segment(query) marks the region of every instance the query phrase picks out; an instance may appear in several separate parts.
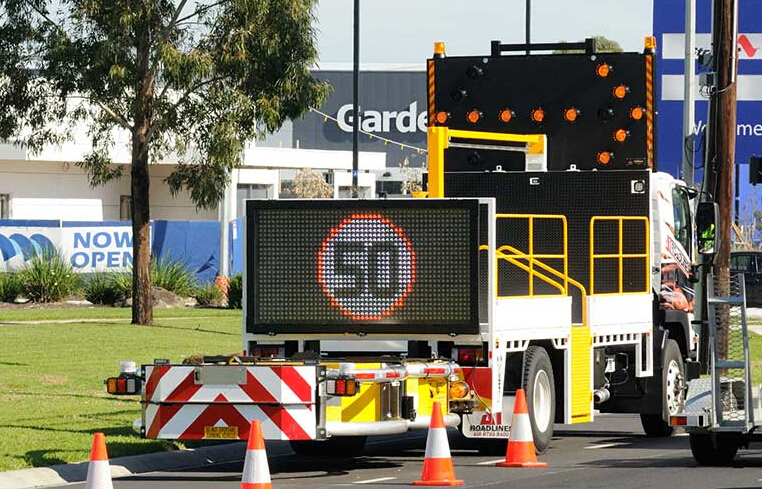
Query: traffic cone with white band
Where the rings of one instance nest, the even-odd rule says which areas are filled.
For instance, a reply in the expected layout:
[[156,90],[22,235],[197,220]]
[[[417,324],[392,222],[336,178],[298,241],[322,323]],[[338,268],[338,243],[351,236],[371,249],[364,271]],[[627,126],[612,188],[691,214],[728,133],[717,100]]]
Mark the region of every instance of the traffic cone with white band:
[[442,414],[440,405],[437,401],[433,403],[431,420],[427,438],[424,466],[421,476],[421,480],[413,482],[414,485],[423,486],[454,486],[464,484],[464,480],[456,480],[448,442],[447,433]]
[[533,439],[531,426],[525,393],[523,389],[518,389],[516,395],[509,440],[507,446],[506,458],[504,462],[497,463],[496,466],[507,467],[519,467],[532,468],[547,467],[547,463],[537,461]]
[[99,432],[94,434],[93,442],[85,487],[85,489],[113,489],[109,463],[108,458],[105,441],[105,435]]
[[241,489],[272,489],[271,479],[269,469],[261,427],[260,421],[254,419],[251,423],[242,479]]

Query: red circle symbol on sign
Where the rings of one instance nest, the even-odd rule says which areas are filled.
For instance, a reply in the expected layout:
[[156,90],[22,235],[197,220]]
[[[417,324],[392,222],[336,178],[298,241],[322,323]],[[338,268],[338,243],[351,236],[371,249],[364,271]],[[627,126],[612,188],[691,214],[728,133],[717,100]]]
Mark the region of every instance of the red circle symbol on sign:
[[339,309],[344,315],[356,320],[376,321],[382,319],[401,307],[411,291],[416,279],[415,253],[411,243],[401,228],[380,214],[354,214],[332,229],[318,251],[318,279],[324,292],[333,306]]

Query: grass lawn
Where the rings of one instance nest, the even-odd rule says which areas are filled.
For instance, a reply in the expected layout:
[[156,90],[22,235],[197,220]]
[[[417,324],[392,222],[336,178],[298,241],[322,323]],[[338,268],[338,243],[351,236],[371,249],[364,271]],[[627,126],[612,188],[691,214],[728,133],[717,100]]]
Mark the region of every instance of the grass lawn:
[[[92,306],[90,307],[78,307],[66,309],[4,309],[0,308],[0,322],[25,321],[62,320],[87,319],[118,319],[131,320],[131,308],[119,308],[104,306]],[[224,309],[207,309],[186,308],[182,309],[154,309],[154,318],[165,318],[170,317],[174,318],[213,317],[227,318],[232,317],[241,317],[241,312]]]
[[[107,435],[108,449],[110,457],[172,449],[177,445],[171,442],[140,439],[131,429],[132,422],[140,416],[139,396],[117,397],[107,395],[102,380],[118,373],[119,360],[135,360],[139,364],[152,362],[154,358],[167,358],[177,363],[190,354],[230,354],[241,349],[241,311],[198,309],[194,310],[155,310],[155,327],[144,327],[116,321],[89,323],[0,325],[0,471],[88,460],[93,432],[102,431]],[[71,310],[0,310],[0,321],[90,318],[129,318],[129,309],[90,308]]]

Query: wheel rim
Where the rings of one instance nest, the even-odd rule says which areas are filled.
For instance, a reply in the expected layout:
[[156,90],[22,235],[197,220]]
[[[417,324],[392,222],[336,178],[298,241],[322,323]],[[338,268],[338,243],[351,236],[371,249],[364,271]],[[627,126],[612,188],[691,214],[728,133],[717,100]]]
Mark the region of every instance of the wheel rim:
[[533,388],[533,409],[535,425],[540,432],[544,432],[548,427],[550,423],[551,401],[551,389],[549,377],[545,371],[541,370],[535,377]]
[[683,377],[682,373],[677,361],[671,360],[668,366],[667,370],[665,391],[666,393],[666,403],[668,411],[670,415],[677,414],[682,408],[684,402]]

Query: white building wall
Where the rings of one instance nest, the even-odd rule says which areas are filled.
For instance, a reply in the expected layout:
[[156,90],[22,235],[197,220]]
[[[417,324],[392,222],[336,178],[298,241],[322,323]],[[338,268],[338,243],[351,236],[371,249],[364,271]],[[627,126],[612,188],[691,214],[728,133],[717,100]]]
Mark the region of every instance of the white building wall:
[[[85,172],[73,163],[85,153],[85,145],[81,141],[56,148],[45,148],[42,153],[35,155],[8,144],[0,144],[0,194],[10,195],[10,219],[51,219],[75,221],[120,221],[120,196],[130,196],[130,164],[122,164],[122,177],[102,186],[91,187]],[[352,153],[347,151],[339,151],[262,148],[251,146],[245,151],[242,166],[233,172],[227,195],[235,199],[237,184],[262,184],[272,187],[271,198],[279,198],[281,170],[309,168],[334,171],[335,196],[339,196],[339,188],[351,185]],[[185,191],[173,197],[163,180],[175,169],[175,161],[170,160],[161,164],[154,164],[149,166],[151,218],[157,220],[220,220],[219,209],[197,209]],[[374,197],[376,174],[385,171],[386,157],[384,153],[361,152],[359,158],[361,197]],[[126,156],[122,150],[115,150],[114,156],[121,160]],[[233,215],[221,216],[235,219],[235,203],[232,202]]]

